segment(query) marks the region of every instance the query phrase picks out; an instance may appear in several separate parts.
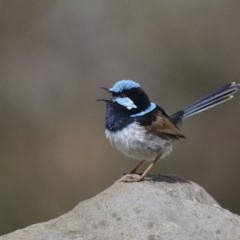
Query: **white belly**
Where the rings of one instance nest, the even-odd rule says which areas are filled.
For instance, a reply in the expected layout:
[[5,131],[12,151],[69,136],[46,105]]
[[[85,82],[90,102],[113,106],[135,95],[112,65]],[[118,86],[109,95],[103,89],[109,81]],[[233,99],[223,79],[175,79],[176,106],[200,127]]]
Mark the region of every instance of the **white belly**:
[[125,154],[127,156],[139,160],[153,161],[156,157],[163,158],[170,154],[172,150],[172,141],[166,140],[154,135],[146,133],[145,128],[141,126],[137,123],[133,123],[121,130],[120,131],[112,132],[106,129],[105,133],[107,139],[109,139],[111,143],[115,145],[117,149]]

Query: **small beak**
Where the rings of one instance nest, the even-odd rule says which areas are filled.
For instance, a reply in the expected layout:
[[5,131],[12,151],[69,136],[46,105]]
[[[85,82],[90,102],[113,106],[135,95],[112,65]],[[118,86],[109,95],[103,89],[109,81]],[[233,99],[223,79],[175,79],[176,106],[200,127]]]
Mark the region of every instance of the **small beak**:
[[108,88],[104,87],[99,87],[102,89],[108,92],[110,92],[110,90]]
[[110,99],[98,99],[95,101],[102,101],[107,102],[112,100]]
[[[100,101],[109,102],[113,100],[111,98],[107,99],[106,99],[100,98],[102,99],[98,99],[95,101]],[[104,87],[99,87],[102,89],[110,93],[111,92],[108,88]]]

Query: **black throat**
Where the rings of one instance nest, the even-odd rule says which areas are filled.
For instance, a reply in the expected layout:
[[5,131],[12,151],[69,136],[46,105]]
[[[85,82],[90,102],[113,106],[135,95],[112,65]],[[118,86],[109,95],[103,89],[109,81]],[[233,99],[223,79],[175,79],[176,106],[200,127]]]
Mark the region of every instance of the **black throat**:
[[129,110],[128,110],[124,107],[120,105],[115,102],[108,101],[106,104],[107,109],[106,112],[106,129],[111,130],[109,131],[115,132],[122,129],[127,126],[133,122],[134,122],[134,119],[130,117],[130,115]]

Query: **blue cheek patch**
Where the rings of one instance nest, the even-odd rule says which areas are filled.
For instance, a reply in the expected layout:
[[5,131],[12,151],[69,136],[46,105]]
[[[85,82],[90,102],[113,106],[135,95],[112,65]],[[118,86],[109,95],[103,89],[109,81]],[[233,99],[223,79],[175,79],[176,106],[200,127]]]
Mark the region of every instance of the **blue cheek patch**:
[[139,113],[131,115],[131,117],[143,116],[144,115],[150,112],[156,108],[156,104],[151,102],[149,107],[143,111]]
[[130,98],[126,97],[122,97],[122,98],[119,97],[115,99],[116,102],[121,105],[125,107],[129,110],[134,109],[132,108],[137,108],[137,107]]

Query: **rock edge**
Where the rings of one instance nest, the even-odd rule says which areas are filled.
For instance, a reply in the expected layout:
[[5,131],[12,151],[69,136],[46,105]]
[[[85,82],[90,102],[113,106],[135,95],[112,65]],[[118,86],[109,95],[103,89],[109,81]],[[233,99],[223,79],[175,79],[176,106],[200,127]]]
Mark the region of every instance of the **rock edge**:
[[174,175],[151,175],[151,180],[134,183],[124,183],[119,180],[107,189],[90,199],[80,202],[76,207],[67,213],[55,219],[42,223],[36,224],[0,237],[0,240],[44,240],[48,239],[55,240],[101,240],[112,239],[116,240],[120,239],[133,240],[177,240],[204,240],[208,239],[215,240],[240,240],[240,217],[220,207],[216,201],[200,186],[195,183]]

